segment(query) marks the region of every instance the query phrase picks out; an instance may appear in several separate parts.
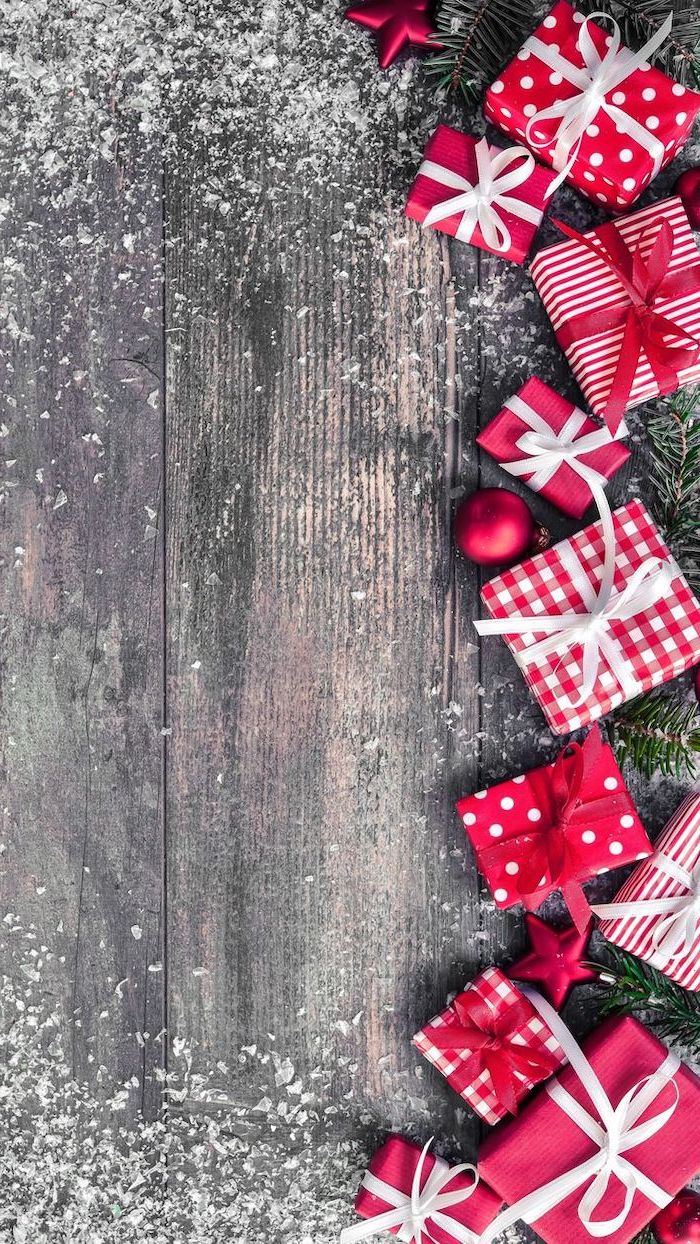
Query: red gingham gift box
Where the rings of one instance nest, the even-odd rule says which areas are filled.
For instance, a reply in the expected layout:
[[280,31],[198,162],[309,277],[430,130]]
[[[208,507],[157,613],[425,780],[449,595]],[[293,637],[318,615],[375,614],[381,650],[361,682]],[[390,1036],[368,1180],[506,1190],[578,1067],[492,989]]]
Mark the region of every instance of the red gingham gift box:
[[[529,250],[545,209],[545,195],[556,174],[538,164],[523,147],[501,149],[444,125],[439,125],[427,143],[423,161],[407,197],[406,216],[521,265]],[[484,210],[495,232],[491,240],[486,236]],[[481,206],[477,204],[475,195],[465,199],[468,187],[481,192]],[[483,202],[487,187],[490,198],[488,206]],[[445,208],[452,203],[453,213],[445,215]],[[433,221],[431,214],[441,217]]]
[[564,748],[556,760],[457,801],[456,807],[497,907],[505,909],[521,903],[529,910],[536,910],[550,893],[561,888],[577,925],[585,930],[591,919],[591,911],[581,891],[581,883],[599,874],[649,856],[653,850],[610,746],[603,742],[599,727],[594,725],[583,744],[574,743]]
[[[595,618],[596,594],[601,588],[605,558],[604,523],[599,521],[487,582],[481,596],[492,621],[474,623],[481,634],[501,632],[555,734],[570,733],[609,713],[626,700],[673,678],[700,661],[700,605],[641,501],[635,500],[613,512],[614,566],[611,596],[605,614]],[[652,604],[630,614],[630,610],[652,590],[652,580],[662,595]],[[553,618],[560,633],[553,637],[544,620],[540,629],[536,624],[538,616]],[[552,655],[542,655],[542,636],[546,630],[547,642],[558,645]],[[590,673],[594,675],[591,692],[581,696]],[[593,671],[586,668],[586,651],[594,655]]]
[[[644,60],[617,84],[610,64],[614,55],[615,26],[609,21],[596,24],[562,0],[554,7],[487,92],[484,109],[487,118],[508,135],[524,141],[542,161],[564,170],[574,157],[566,179],[592,200],[618,212],[630,206],[651,180],[674,158],[688,137],[700,105],[700,95],[674,81]],[[597,73],[604,89],[597,107],[588,108],[582,93]],[[632,54],[622,47],[617,55],[619,64]],[[569,116],[562,116],[562,101],[572,101],[568,106]],[[607,66],[598,68],[599,57],[608,57]],[[558,115],[535,115],[552,108]],[[579,134],[575,127],[580,117]]]
[[[565,1062],[563,1052],[547,1025],[521,991],[496,967],[485,970],[438,1015],[414,1036],[413,1041],[417,1048],[446,1078],[451,1085],[485,1123],[493,1125],[509,1113],[516,1113],[519,1104],[537,1084],[548,1078]],[[484,1040],[490,1046],[483,1050]]]
[[[655,844],[655,853],[634,871],[610,904],[597,905],[593,909],[601,918],[600,931],[614,944],[650,963],[684,988],[696,991],[700,990],[700,834],[700,794],[691,794],[683,801]],[[635,904],[641,904],[641,913],[635,911]],[[653,909],[645,911],[645,904]]]
[[537,377],[531,377],[513,397],[507,399],[501,411],[476,438],[477,443],[499,462],[503,467],[564,512],[580,519],[593,500],[592,488],[601,489],[631,455],[620,439],[627,432],[623,422],[615,438],[606,427],[599,424]]
[[[700,254],[683,205],[679,197],[671,197],[629,216],[602,225],[542,250],[532,262],[531,273],[555,332],[590,407],[616,432],[620,412],[610,418],[610,403],[616,403],[624,411],[662,393],[669,393],[700,379]],[[670,255],[661,258],[663,277],[645,294],[640,285],[640,293],[653,313],[647,322],[653,330],[656,317],[662,317],[659,326],[669,344],[659,358],[650,358],[651,340],[643,338],[635,356],[632,352],[627,321],[632,307],[631,298],[615,268],[630,268],[637,255],[650,271],[663,240],[663,230],[670,234]],[[631,354],[633,367],[623,384],[620,377]],[[679,330],[672,343],[668,327],[671,323]],[[612,264],[602,257],[603,251],[612,258]]]

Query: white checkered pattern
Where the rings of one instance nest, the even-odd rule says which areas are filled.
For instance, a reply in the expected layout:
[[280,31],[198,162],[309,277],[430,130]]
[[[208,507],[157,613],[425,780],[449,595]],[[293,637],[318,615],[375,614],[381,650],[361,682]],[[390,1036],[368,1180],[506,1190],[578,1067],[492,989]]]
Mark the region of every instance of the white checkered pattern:
[[[435,1047],[430,1040],[431,1029],[460,1025],[453,1007],[448,1006],[413,1037],[413,1042],[419,1050],[446,1078],[455,1087],[453,1080],[460,1067],[470,1056],[469,1052],[457,1051],[452,1055]],[[478,975],[465,992],[474,991],[496,1011],[501,1013],[507,1008],[522,1001],[523,993],[497,968],[491,967]],[[494,1094],[490,1073],[484,1070],[469,1086],[461,1090],[460,1095],[486,1124],[494,1125],[508,1113]],[[564,1065],[566,1059],[561,1048],[547,1025],[532,1007],[532,1016],[514,1032],[512,1038],[514,1042],[538,1051],[547,1050]],[[518,1101],[523,1100],[540,1080],[531,1080],[515,1072],[515,1077],[519,1084],[517,1095]]]
[[[622,590],[637,568],[648,558],[657,557],[670,561],[677,571],[670,594],[652,609],[625,622],[613,621],[609,626],[639,682],[639,694],[667,681],[700,661],[700,606],[641,501],[634,500],[613,513],[616,542],[615,589]],[[482,599],[490,616],[503,619],[516,614],[530,615],[587,611],[582,599],[562,568],[560,550],[568,543],[597,589],[603,562],[603,542],[600,521],[538,555],[523,562],[487,583],[482,590]],[[607,714],[627,698],[602,655],[594,691],[581,703],[577,702],[582,679],[581,646],[578,642],[542,660],[538,666],[524,664],[525,651],[543,636],[539,632],[504,637],[555,734],[569,733]]]

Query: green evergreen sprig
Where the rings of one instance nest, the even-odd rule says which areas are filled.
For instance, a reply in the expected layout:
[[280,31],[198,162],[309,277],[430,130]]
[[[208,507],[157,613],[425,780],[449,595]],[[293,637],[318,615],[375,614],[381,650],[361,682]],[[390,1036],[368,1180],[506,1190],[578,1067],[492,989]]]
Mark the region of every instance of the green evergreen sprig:
[[604,992],[601,1014],[640,1012],[661,1039],[677,1044],[688,1050],[695,1057],[700,1057],[700,997],[683,989],[658,970],[617,947],[606,946],[610,959],[610,964],[595,963],[591,965],[598,973]]
[[671,34],[664,44],[650,59],[678,82],[694,87],[700,86],[700,20],[697,5],[688,4],[688,0],[577,0],[577,6],[587,13],[606,12],[620,24],[624,44],[635,49],[647,42],[659,29],[669,14],[673,14],[674,20]]
[[658,689],[625,704],[614,712],[609,720],[613,744],[618,762],[621,766],[628,760],[647,779],[658,773],[678,779],[693,778],[700,769],[700,712],[696,702],[681,698],[677,693]]
[[436,15],[436,38],[443,48],[426,62],[427,71],[437,78],[437,85],[475,100],[484,86],[498,74],[506,62],[522,43],[535,24],[531,0],[442,0]]
[[646,423],[651,450],[651,504],[672,548],[694,590],[700,589],[700,386],[678,392],[669,400],[659,405]]

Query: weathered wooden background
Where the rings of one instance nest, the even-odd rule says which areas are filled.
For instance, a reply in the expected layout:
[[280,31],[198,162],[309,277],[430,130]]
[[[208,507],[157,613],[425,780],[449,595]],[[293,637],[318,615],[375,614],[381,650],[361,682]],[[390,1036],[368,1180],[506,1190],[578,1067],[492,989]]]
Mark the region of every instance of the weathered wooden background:
[[[472,627],[481,575],[454,555],[450,527],[455,496],[484,484],[516,485],[474,447],[474,434],[532,371],[576,396],[527,272],[406,221],[400,208],[421,146],[438,114],[422,77],[413,73],[406,103],[330,157],[321,176],[303,162],[309,135],[286,138],[282,157],[268,133],[278,101],[245,110],[239,133],[217,135],[217,155],[246,160],[231,218],[222,214],[190,115],[170,151],[129,122],[111,161],[85,152],[99,191],[66,210],[40,189],[35,169],[5,149],[0,167],[11,209],[2,220],[5,312],[1,362],[4,471],[2,691],[3,853],[3,951],[10,965],[13,933],[36,926],[37,946],[49,946],[42,986],[79,1021],[70,1029],[76,1073],[89,1078],[103,1065],[137,1081],[149,1111],[159,1102],[154,1076],[177,1033],[194,1042],[196,1066],[220,1069],[221,1090],[254,1118],[261,1073],[238,1055],[243,1047],[274,1048],[337,1114],[339,1132],[407,1125],[472,1153],[478,1129],[443,1082],[411,1049],[410,1036],[478,967],[515,957],[522,949],[521,918],[494,912],[453,812],[454,797],[555,755],[556,747],[501,642],[478,642]],[[644,490],[643,415],[632,419],[635,457],[611,489],[614,501]],[[651,831],[659,827],[678,793],[670,783],[634,784]],[[366,35],[343,33],[348,83],[376,74]],[[580,990],[568,1012],[581,1030],[596,1010],[592,991]],[[598,217],[567,190],[557,209],[582,224]],[[570,530],[555,511],[524,493],[555,534]],[[660,197],[678,173],[675,168],[646,197]],[[439,114],[465,124],[464,110],[453,104]]]

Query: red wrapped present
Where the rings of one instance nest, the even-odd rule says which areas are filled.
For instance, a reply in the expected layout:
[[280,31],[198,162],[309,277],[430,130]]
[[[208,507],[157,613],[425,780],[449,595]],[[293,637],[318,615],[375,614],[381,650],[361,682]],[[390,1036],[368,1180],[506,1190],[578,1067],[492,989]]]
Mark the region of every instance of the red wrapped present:
[[566,1051],[569,1064],[525,1107],[519,1117],[506,1123],[484,1142],[479,1153],[479,1171],[509,1205],[485,1231],[480,1244],[491,1244],[498,1234],[519,1219],[531,1223],[539,1236],[550,1244],[590,1244],[591,1238],[603,1238],[610,1244],[628,1244],[700,1169],[700,1129],[696,1126],[700,1104],[700,1079],[633,1017],[607,1020],[579,1047],[560,1018],[543,999],[532,999]]
[[477,857],[477,862],[498,907],[507,908],[522,902],[528,910],[535,910],[556,888],[561,890],[578,928],[583,932],[591,919],[591,910],[581,888],[583,882],[607,870],[650,856],[652,848],[609,744],[603,742],[598,726],[593,728],[582,745],[574,743],[563,749],[555,761],[460,800],[456,806]]
[[414,1036],[413,1041],[419,1050],[441,1073],[484,1122],[494,1125],[508,1113],[515,1114],[521,1102],[536,1084],[548,1078],[562,1065],[564,1058],[556,1039],[519,988],[496,967],[484,971],[439,1014]]
[[655,845],[655,853],[633,872],[612,903],[593,906],[593,910],[601,919],[601,932],[613,943],[650,963],[686,989],[700,991],[700,794],[691,794],[684,801],[669,822]]
[[436,1244],[478,1244],[478,1237],[493,1219],[502,1202],[479,1177],[474,1166],[469,1164],[450,1166],[441,1158],[429,1152],[430,1141],[423,1148],[398,1135],[391,1135],[372,1158],[357,1195],[355,1206],[357,1213],[367,1221],[345,1228],[340,1235],[341,1244],[356,1244],[383,1231],[389,1231],[403,1241],[430,1241]]
[[486,93],[485,115],[507,134],[524,140],[539,158],[553,166],[560,173],[556,183],[565,178],[594,201],[617,210],[627,208],[658,173],[672,160],[687,139],[700,105],[700,95],[674,82],[647,60],[663,44],[671,31],[671,16],[639,51],[633,52],[621,45],[619,25],[599,13],[594,15],[605,22],[605,29],[560,0]]
[[502,634],[555,734],[572,732],[605,715],[626,700],[671,679],[700,661],[700,605],[640,500],[634,500],[612,513],[602,513],[599,521],[487,582],[481,593],[490,619],[474,622],[479,634]]
[[407,216],[519,264],[524,261],[544,212],[546,191],[554,179],[554,173],[537,163],[524,147],[516,147],[503,150],[444,125],[439,125],[426,146],[424,158],[407,198],[406,211]]
[[627,431],[623,422],[614,437],[607,427],[600,425],[538,378],[533,377],[515,394],[506,400],[501,411],[477,437],[477,443],[499,462],[506,471],[522,480],[565,513],[580,519],[594,499],[598,500],[606,482],[629,458],[630,452],[620,441]]
[[626,410],[659,394],[667,394],[700,378],[700,255],[683,205],[679,197],[672,197],[634,214],[579,234],[557,221],[569,240],[545,249],[534,259],[531,272],[556,334],[589,404],[615,434]]

